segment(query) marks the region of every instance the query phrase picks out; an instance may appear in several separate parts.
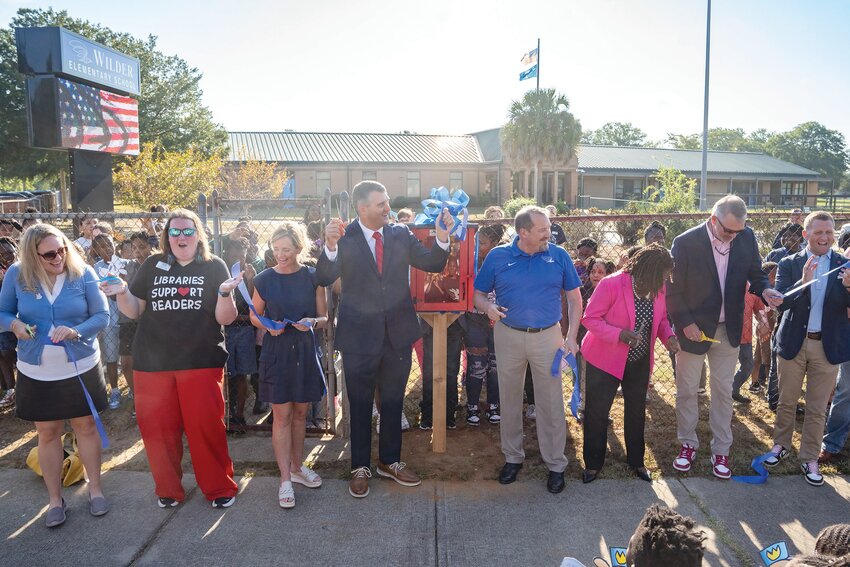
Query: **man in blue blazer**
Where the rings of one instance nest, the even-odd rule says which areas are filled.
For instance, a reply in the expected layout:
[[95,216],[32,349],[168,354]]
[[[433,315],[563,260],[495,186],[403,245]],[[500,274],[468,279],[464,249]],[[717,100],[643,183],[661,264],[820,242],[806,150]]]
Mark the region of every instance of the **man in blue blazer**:
[[747,212],[746,205],[739,196],[727,195],[716,202],[708,221],[679,235],[673,242],[672,251],[674,262],[672,281],[668,284],[667,305],[681,349],[676,356],[676,408],[678,437],[681,444],[680,453],[674,461],[674,469],[684,472],[690,471],[699,443],[696,432],[699,416],[697,392],[704,361],[707,356],[710,373],[711,403],[709,418],[711,430],[712,466],[714,475],[724,480],[732,477],[728,457],[732,442],[732,386],[743,326],[744,296],[749,282],[749,291],[764,298],[766,303],[775,306],[781,302],[781,294],[770,288],[768,279],[761,269],[761,259],[754,232],[745,225]]
[[780,260],[776,281],[777,291],[786,292],[804,284],[811,284],[801,290],[787,295],[779,309],[782,314],[776,337],[779,380],[779,401],[775,424],[773,453],[765,462],[765,466],[774,466],[788,456],[794,430],[796,405],[801,394],[804,375],[806,379],[806,408],[799,454],[802,470],[808,483],[815,486],[823,485],[823,478],[819,471],[818,460],[828,404],[834,389],[840,364],[850,360],[850,322],[847,310],[850,306],[850,270],[838,270],[848,260],[832,248],[835,242],[835,224],[831,213],[821,211],[808,214],[804,222],[803,235],[807,242],[806,249]]
[[455,222],[445,208],[441,216],[446,229],[436,223],[436,244],[430,251],[420,243],[405,224],[389,224],[389,197],[384,186],[376,181],[363,181],[354,187],[352,196],[359,218],[345,228],[339,219],[332,221],[326,229],[325,247],[316,267],[319,285],[328,286],[341,277],[342,288],[336,332],[336,348],[341,351],[350,411],[352,476],[348,490],[354,497],[363,498],[369,493],[372,407],[376,386],[381,396],[381,425],[377,473],[406,486],[416,486],[422,482],[401,460],[401,416],[404,393],[410,371],[412,344],[422,336],[409,288],[409,270],[411,266],[429,272],[439,272],[444,269],[449,253],[449,234]]

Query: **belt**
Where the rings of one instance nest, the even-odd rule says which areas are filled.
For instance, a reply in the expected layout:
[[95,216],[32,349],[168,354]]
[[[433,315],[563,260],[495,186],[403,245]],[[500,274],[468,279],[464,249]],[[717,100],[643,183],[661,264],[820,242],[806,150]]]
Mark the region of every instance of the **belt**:
[[821,340],[822,338],[822,332],[807,332],[806,336],[807,336],[808,339],[817,340]]
[[506,326],[511,329],[518,331],[529,333],[538,333],[545,330],[550,328],[556,325],[558,323],[554,323],[546,327],[539,328],[523,327],[516,327],[503,322],[502,323]]

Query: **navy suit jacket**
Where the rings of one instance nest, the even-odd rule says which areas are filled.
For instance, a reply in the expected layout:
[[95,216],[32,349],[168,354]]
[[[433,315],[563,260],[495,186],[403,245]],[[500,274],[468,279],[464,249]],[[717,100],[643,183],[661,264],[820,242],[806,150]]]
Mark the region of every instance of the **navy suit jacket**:
[[332,263],[323,252],[317,264],[317,278],[321,286],[329,286],[338,278],[342,277],[342,287],[335,340],[336,348],[343,352],[366,354],[377,354],[381,352],[387,331],[393,348],[400,349],[409,347],[422,336],[410,293],[409,270],[411,266],[427,272],[440,272],[445,268],[449,253],[435,243],[430,251],[424,247],[405,224],[387,224],[383,230],[383,271],[379,276],[376,263],[359,223],[355,220],[346,227],[345,235],[337,242],[337,259]]
[[[838,272],[827,277],[822,316],[822,342],[826,358],[832,364],[839,364],[850,360],[850,322],[847,311],[850,306],[850,294],[837,278]],[[811,306],[811,285],[802,291],[787,297],[779,308],[782,315],[776,336],[776,342],[779,356],[787,360],[795,359],[800,350],[806,335]],[[802,283],[803,267],[807,259],[805,249],[797,253],[782,259],[779,263],[776,280],[776,289],[782,292],[796,287]],[[830,271],[848,261],[833,249],[831,256]]]
[[725,312],[726,329],[730,345],[739,347],[743,325],[744,300],[747,282],[751,283],[749,292],[760,296],[769,285],[768,279],[760,267],[762,263],[754,233],[748,226],[732,241],[724,290],[722,295],[711,243],[705,222],[675,237],[672,247],[672,254],[674,261],[672,280],[667,287],[667,308],[673,322],[675,332],[683,350],[695,354],[705,354],[713,343],[689,341],[683,334],[684,327],[694,323],[709,337],[714,337],[717,329],[722,301]]

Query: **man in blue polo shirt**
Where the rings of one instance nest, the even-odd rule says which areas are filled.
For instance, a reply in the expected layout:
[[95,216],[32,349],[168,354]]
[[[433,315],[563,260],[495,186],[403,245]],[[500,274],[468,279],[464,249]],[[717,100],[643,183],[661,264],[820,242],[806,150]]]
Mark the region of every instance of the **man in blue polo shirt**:
[[[550,470],[546,488],[554,494],[564,489],[564,472],[568,462],[564,452],[566,440],[566,427],[562,383],[551,376],[552,363],[557,350],[562,346],[574,354],[578,353],[577,336],[582,310],[579,278],[571,260],[564,249],[550,243],[550,222],[545,209],[530,205],[520,210],[515,219],[516,235],[512,243],[496,247],[487,256],[475,280],[475,307],[497,323],[494,330],[502,419],[500,427],[502,449],[506,462],[501,470],[499,480],[503,484],[514,483],[525,456],[523,446],[522,396],[526,366],[530,365],[534,385],[538,441],[542,459]],[[558,323],[561,317],[561,291],[566,290],[570,323],[567,337],[564,343]],[[488,294],[495,291],[496,303],[488,301]]]

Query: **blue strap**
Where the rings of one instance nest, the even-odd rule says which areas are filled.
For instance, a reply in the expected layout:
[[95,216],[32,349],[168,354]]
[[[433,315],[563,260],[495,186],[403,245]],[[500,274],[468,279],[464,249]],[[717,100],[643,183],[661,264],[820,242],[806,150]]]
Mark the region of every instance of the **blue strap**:
[[576,357],[573,353],[566,353],[565,349],[561,347],[556,352],[551,369],[552,376],[556,378],[560,377],[562,371],[567,367],[571,369],[574,378],[573,383],[573,391],[569,404],[573,418],[578,418],[578,409],[581,402],[580,383],[580,375]]
[[763,463],[764,461],[772,456],[776,456],[770,451],[762,455],[755,457],[750,465],[757,474],[758,475],[748,476],[731,476],[732,480],[743,483],[750,484],[763,484],[767,481],[769,474]]
[[104,425],[94,404],[93,400],[82,379],[77,365],[77,361],[71,350],[65,341],[55,343],[46,335],[42,335],[41,340],[42,344],[54,346],[62,346],[65,351],[68,360],[72,362],[77,373],[77,377],[82,388],[88,405],[93,418],[101,440],[101,444],[103,449],[109,448],[110,444]]

